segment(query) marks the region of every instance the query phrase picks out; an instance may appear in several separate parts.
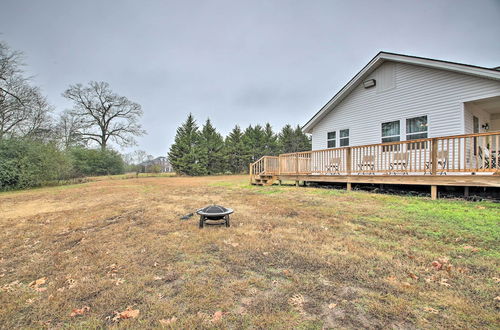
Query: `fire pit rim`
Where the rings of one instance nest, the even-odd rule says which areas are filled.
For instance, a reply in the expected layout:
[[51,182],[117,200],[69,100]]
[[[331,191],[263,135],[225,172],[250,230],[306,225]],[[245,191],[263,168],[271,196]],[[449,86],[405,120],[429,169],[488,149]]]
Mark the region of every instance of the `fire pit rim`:
[[[200,215],[208,217],[212,217],[223,216],[228,215],[233,213],[234,211],[233,209],[224,207],[219,205],[210,205],[206,207],[196,211],[197,214]],[[205,212],[204,210],[210,207],[213,207],[216,206],[220,208],[227,210],[223,212],[211,213],[213,212]]]

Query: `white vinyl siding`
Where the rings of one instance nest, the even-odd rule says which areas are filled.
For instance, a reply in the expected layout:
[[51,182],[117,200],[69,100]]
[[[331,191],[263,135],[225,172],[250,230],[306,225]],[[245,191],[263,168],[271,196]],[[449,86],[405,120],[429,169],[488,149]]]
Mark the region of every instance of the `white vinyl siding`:
[[[327,147],[326,132],[338,131],[346,127],[350,128],[349,144],[353,146],[377,143],[381,142],[381,127],[382,123],[399,120],[402,126],[401,140],[406,139],[406,119],[422,116],[427,116],[428,126],[428,137],[464,134],[468,130],[463,127],[468,125],[468,115],[464,108],[464,102],[468,100],[485,98],[494,95],[500,95],[500,82],[493,80],[443,70],[435,69],[409,64],[386,62],[377,69],[364,80],[371,79],[377,80],[377,84],[374,88],[364,89],[362,82],[318,123],[312,129],[312,150],[324,149]],[[382,84],[384,91],[380,90]]]

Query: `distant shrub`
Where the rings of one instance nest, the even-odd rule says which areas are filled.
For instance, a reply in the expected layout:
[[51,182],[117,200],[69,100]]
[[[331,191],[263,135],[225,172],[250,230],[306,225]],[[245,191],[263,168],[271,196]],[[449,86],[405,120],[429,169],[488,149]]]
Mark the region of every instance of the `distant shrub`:
[[121,156],[118,152],[111,150],[89,149],[78,147],[70,150],[69,152],[71,156],[73,166],[74,176],[88,176],[107,175],[122,174],[125,170],[125,165]]
[[32,187],[40,186],[50,181],[59,180],[66,180],[72,176],[72,168],[71,161],[67,155],[61,151],[53,143],[45,143],[24,139],[4,139],[0,141],[0,190],[29,188]]

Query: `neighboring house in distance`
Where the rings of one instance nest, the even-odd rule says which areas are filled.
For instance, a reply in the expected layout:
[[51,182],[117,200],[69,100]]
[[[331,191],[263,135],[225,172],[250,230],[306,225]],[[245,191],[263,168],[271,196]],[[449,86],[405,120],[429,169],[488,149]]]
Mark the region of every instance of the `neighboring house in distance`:
[[173,169],[170,163],[167,158],[168,157],[161,156],[154,159],[145,161],[139,164],[141,168],[141,172],[152,172],[156,170],[162,173],[171,172],[173,172]]
[[432,59],[384,52],[380,52],[358,73],[321,109],[309,120],[303,128],[306,133],[312,134],[312,149],[316,150],[349,146],[355,146],[416,139],[465,134],[500,131],[500,71],[496,68],[487,68]]

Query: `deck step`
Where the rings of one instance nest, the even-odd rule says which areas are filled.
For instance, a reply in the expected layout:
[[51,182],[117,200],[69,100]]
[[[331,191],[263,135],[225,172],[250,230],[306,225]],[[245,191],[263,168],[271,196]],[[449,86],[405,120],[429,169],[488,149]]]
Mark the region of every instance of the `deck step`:
[[264,186],[269,186],[273,184],[276,180],[278,178],[272,175],[263,175],[263,174],[253,178],[252,183],[253,185]]

